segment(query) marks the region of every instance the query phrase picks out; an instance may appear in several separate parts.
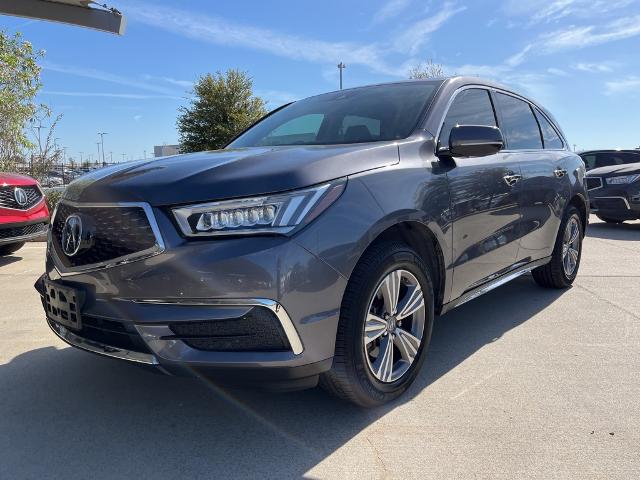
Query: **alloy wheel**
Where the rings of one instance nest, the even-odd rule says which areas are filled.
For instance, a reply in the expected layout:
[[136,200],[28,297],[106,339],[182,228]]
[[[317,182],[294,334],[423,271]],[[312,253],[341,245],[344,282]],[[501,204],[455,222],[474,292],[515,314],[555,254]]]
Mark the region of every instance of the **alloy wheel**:
[[576,269],[579,257],[580,241],[580,231],[579,220],[573,215],[566,224],[563,240],[562,255],[563,268],[567,277],[571,277],[574,273]]
[[371,373],[381,382],[390,383],[400,379],[409,369],[415,360],[423,340],[425,324],[425,298],[417,278],[407,270],[398,269],[387,274],[378,285],[369,306],[364,328],[363,341],[365,357]]

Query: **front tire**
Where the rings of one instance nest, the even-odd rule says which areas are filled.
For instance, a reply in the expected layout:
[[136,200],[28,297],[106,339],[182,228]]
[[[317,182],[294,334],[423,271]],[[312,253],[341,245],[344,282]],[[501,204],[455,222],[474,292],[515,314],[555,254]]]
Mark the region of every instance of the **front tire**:
[[581,217],[576,207],[570,206],[566,211],[557,236],[552,256],[551,261],[545,265],[537,268],[532,271],[533,277],[536,282],[543,287],[561,289],[569,287],[573,282],[577,275],[581,258],[583,235],[584,227],[582,224]]
[[0,245],[0,256],[10,255],[11,254],[17,251],[25,245],[25,242],[19,242],[15,243],[8,244],[2,245]]
[[401,395],[414,381],[423,362],[432,332],[434,315],[433,286],[430,269],[417,253],[405,244],[397,242],[386,242],[375,246],[365,253],[353,272],[342,302],[332,369],[321,376],[320,385],[332,394],[363,407],[374,407],[385,403]]

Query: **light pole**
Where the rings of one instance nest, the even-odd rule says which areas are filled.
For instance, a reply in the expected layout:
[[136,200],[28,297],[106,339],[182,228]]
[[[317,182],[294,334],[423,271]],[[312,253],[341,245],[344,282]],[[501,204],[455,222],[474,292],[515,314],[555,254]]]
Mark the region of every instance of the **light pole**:
[[343,88],[343,71],[346,67],[346,66],[342,61],[336,66],[339,68],[340,86],[340,90],[344,89]]
[[122,152],[123,162],[125,162],[126,158],[125,159],[126,155],[127,154],[123,153]]
[[104,135],[106,135],[109,133],[105,132],[98,132],[98,136],[99,134],[101,138],[102,150],[102,158],[103,166],[105,166],[105,162],[104,145]]

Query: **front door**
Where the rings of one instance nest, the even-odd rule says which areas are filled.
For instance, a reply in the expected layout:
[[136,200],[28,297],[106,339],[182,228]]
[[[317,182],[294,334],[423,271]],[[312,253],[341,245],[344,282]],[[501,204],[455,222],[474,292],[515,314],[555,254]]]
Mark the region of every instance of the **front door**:
[[[501,153],[477,158],[453,158],[455,166],[447,172],[451,195],[451,214],[453,234],[453,247],[454,271],[451,298],[455,299],[465,292],[509,270],[515,262],[518,249],[518,235],[521,218],[519,202],[521,172],[516,158]],[[439,136],[439,144],[446,144],[451,128],[456,125],[479,125],[498,126],[489,91],[481,88],[469,88],[458,92],[447,113]]]

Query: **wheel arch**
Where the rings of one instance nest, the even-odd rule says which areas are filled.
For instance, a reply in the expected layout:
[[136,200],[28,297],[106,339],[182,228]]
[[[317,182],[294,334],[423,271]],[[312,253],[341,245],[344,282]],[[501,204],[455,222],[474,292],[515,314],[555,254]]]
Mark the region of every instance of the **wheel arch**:
[[583,229],[583,237],[586,233],[586,229],[588,224],[588,211],[587,201],[583,195],[577,193],[569,200],[568,206],[573,206],[579,211],[582,223]]
[[443,305],[446,286],[446,270],[444,253],[437,237],[428,226],[423,223],[418,221],[409,220],[399,222],[392,225],[377,234],[362,253],[361,257],[365,255],[367,251],[383,242],[395,240],[403,242],[416,251],[419,255],[430,267],[435,295],[434,301],[435,313],[439,314]]

